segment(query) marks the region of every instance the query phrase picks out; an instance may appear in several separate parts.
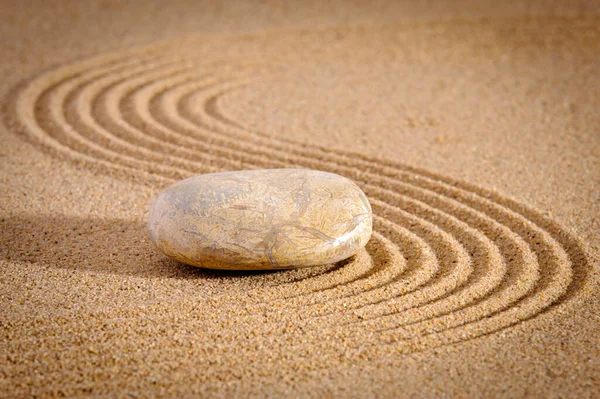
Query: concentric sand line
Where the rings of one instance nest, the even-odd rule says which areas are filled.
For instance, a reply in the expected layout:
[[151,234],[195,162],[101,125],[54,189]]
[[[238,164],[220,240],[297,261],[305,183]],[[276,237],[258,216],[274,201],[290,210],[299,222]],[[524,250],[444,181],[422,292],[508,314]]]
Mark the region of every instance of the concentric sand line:
[[[306,145],[252,130],[226,113],[220,101],[223,95],[260,80],[285,78],[285,62],[301,66],[308,54],[287,55],[277,63],[254,60],[225,59],[209,63],[188,56],[190,47],[171,48],[165,44],[146,51],[134,51],[96,58],[50,71],[29,82],[16,96],[6,115],[9,123],[47,152],[105,170],[164,183],[199,173],[246,168],[303,166],[336,172],[356,180],[371,199],[375,215],[373,240],[354,260],[285,283],[266,286],[239,297],[243,310],[233,306],[223,311],[231,317],[205,315],[202,323],[247,323],[258,318],[276,318],[277,323],[265,323],[257,336],[284,325],[302,329],[306,335],[289,337],[286,345],[300,345],[300,339],[311,339],[315,346],[326,345],[318,338],[326,331],[347,339],[348,348],[361,346],[353,339],[357,331],[370,331],[377,343],[391,343],[403,351],[420,350],[486,335],[536,316],[577,293],[587,269],[586,254],[577,240],[554,222],[520,204],[477,187],[405,165],[358,154]],[[294,311],[281,315],[270,309],[265,297],[285,302]],[[350,39],[340,53],[351,54],[353,43]],[[191,306],[182,301],[182,309]]]

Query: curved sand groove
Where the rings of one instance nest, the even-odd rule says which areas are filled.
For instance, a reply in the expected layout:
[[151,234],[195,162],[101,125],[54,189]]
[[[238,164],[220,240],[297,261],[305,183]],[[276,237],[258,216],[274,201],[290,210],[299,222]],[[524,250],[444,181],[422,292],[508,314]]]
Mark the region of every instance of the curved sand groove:
[[[374,220],[375,232],[380,231],[389,237],[383,248],[390,252],[397,251],[401,254],[409,254],[408,259],[404,256],[405,267],[398,267],[398,261],[393,263],[394,267],[388,275],[379,275],[372,279],[364,279],[351,286],[344,286],[329,294],[337,294],[318,301],[312,300],[319,307],[313,310],[313,315],[324,316],[341,309],[345,311],[377,301],[385,301],[390,295],[397,296],[407,294],[429,283],[440,273],[440,263],[436,256],[435,252],[423,238],[411,231],[406,227],[375,215]],[[459,252],[463,249],[446,234],[438,232],[438,236],[442,237],[442,244],[450,248],[458,248]],[[468,270],[468,264],[460,263]]]
[[[177,143],[173,151],[180,152],[184,149],[200,151],[218,157],[221,163],[221,167],[233,170],[241,168],[250,169],[260,167],[251,164],[260,162],[260,157],[253,157],[250,153],[243,157],[239,157],[239,152],[237,151],[219,136],[196,138],[191,134],[182,134],[179,130],[186,131],[186,126],[174,125],[170,119],[161,112],[154,112],[161,109],[156,103],[166,94],[165,92],[180,84],[194,84],[200,87],[206,85],[200,82],[189,81],[189,76],[182,77],[175,77],[171,80],[151,82],[139,87],[135,92],[131,93],[131,98],[125,97],[121,100],[122,105],[120,109],[122,117],[126,122],[140,130],[163,141],[163,143],[169,143],[169,148],[173,148],[170,143]],[[282,167],[291,165],[282,162],[273,161],[268,167]],[[177,126],[177,130],[171,127]]]
[[[107,112],[112,119],[103,122],[116,124],[124,131],[123,135],[133,136],[139,145],[143,144],[155,150],[161,150],[168,149],[170,153],[202,165],[208,164],[214,166],[218,166],[221,170],[226,169],[234,170],[244,168],[252,168],[235,158],[235,153],[225,148],[223,149],[215,148],[208,143],[189,140],[187,136],[175,134],[155,121],[148,108],[139,107],[138,103],[153,95],[157,90],[161,90],[164,85],[175,84],[189,81],[191,74],[183,73],[154,81],[140,80],[139,84],[131,85],[130,91],[117,102],[105,100]],[[97,117],[98,122],[102,124],[103,118]]]
[[[9,104],[4,110],[9,122],[13,124],[14,128],[34,144],[39,146],[51,154],[59,156],[65,156],[75,162],[80,162],[92,167],[100,167],[106,170],[118,171],[126,175],[141,176],[151,180],[165,181],[160,177],[144,171],[136,172],[130,167],[113,163],[104,159],[72,149],[68,144],[61,142],[61,137],[63,133],[59,130],[55,131],[54,138],[49,140],[44,127],[44,121],[38,120],[38,110],[44,110],[48,115],[48,106],[43,101],[53,88],[85,71],[85,67],[91,62],[85,62],[80,65],[64,68],[49,72],[42,81],[36,79],[26,84],[16,98],[12,108]],[[107,69],[111,69],[111,63],[117,64],[113,68],[120,68],[127,63],[118,64],[121,59],[128,59],[122,56],[105,56],[98,59],[109,61]],[[28,101],[35,98],[35,104],[29,107]],[[133,66],[141,60],[130,61],[128,65]],[[105,151],[101,149],[93,148],[103,155]]]
[[[341,292],[355,290],[366,282],[384,280],[404,269],[405,265],[405,259],[394,244],[382,234],[375,232],[373,239],[366,247],[366,251],[369,256],[369,268],[365,270],[367,263],[364,259],[359,258],[361,251],[353,263],[359,264],[364,263],[366,265],[356,266],[355,273],[346,273],[342,269],[339,276],[317,276],[310,280],[306,280],[304,284],[291,287],[287,284],[282,284],[263,294],[267,294],[270,300],[262,299],[267,305],[273,298],[285,300],[289,309],[296,308],[303,312],[312,306],[318,306],[333,295]],[[262,298],[259,294],[257,298]]]
[[[95,103],[96,96],[105,83],[109,83],[112,79],[104,76],[88,76],[84,75],[60,86],[50,100],[49,109],[54,112],[54,117],[57,123],[66,126],[65,131],[72,134],[74,141],[93,148],[101,148],[106,149],[115,156],[121,157],[131,166],[136,167],[136,163],[143,165],[151,165],[149,170],[153,173],[156,166],[156,172],[170,178],[179,179],[189,176],[189,172],[184,169],[162,165],[163,158],[157,156],[143,147],[135,146],[97,125],[90,115],[91,105]],[[118,80],[122,75],[133,76],[141,71],[135,68],[129,68],[120,73],[114,73]],[[150,69],[164,67],[170,64],[160,64]],[[74,104],[69,107],[63,106],[66,104]],[[87,105],[87,99],[91,100]]]
[[[121,163],[133,168],[138,168],[139,164],[147,165],[152,174],[155,167],[158,174],[174,175],[166,168],[129,156],[120,149],[118,145],[124,145],[119,141],[113,142],[111,135],[103,131],[91,133],[80,123],[71,124],[68,118],[73,111],[72,107],[65,107],[66,102],[70,99],[71,95],[88,82],[93,82],[106,73],[111,72],[115,73],[120,70],[128,70],[133,67],[129,64],[125,65],[109,66],[108,70],[95,71],[89,74],[81,73],[70,79],[66,79],[55,86],[53,91],[41,94],[39,103],[36,107],[39,111],[38,118],[40,124],[51,119],[56,125],[61,127],[59,135],[61,142],[82,153],[91,155],[116,164]],[[188,172],[179,171],[175,176],[182,176]],[[75,114],[81,114],[75,110]],[[106,145],[111,142],[110,146]],[[115,162],[118,158],[119,162]]]
[[[172,180],[207,171],[243,168],[306,166],[340,173],[356,180],[373,201],[376,231],[368,248],[341,268],[324,268],[322,274],[309,274],[287,283],[271,285],[255,292],[260,300],[261,291],[296,308],[295,313],[281,316],[280,320],[306,327],[318,346],[319,328],[309,327],[304,321],[315,319],[317,325],[351,338],[355,328],[372,331],[378,342],[389,342],[408,352],[486,335],[534,316],[574,294],[586,280],[578,278],[578,285],[571,284],[573,275],[585,276],[587,264],[585,253],[578,241],[549,219],[513,201],[486,190],[408,166],[352,153],[304,145],[251,130],[225,114],[218,100],[226,92],[256,80],[257,73],[269,79],[274,69],[255,63],[249,70],[221,73],[219,66],[198,64],[173,50],[169,60],[163,47],[155,47],[152,52],[129,52],[95,59],[52,71],[34,80],[15,98],[16,119],[28,136],[45,150],[88,163],[143,176]],[[246,302],[249,310],[269,309],[259,302]],[[238,324],[245,317],[257,317],[256,312],[236,317]],[[295,314],[303,314],[301,321],[294,321]],[[226,60],[223,65],[237,65]]]
[[[191,82],[187,84],[174,85],[160,92],[155,97],[149,98],[149,103],[143,105],[140,109],[147,108],[155,121],[159,123],[173,134],[184,137],[196,143],[208,142],[215,149],[228,149],[234,151],[235,155],[248,164],[257,164],[263,167],[306,167],[306,159],[298,160],[291,158],[286,154],[270,151],[262,147],[254,145],[246,140],[240,140],[212,131],[208,128],[192,122],[181,116],[179,110],[178,98],[192,87],[193,92],[200,91],[220,90],[220,86],[216,85],[207,86],[197,82]],[[268,159],[264,158],[267,153]]]
[[[405,251],[412,254],[418,252],[418,259],[425,261],[422,263],[410,262],[416,270],[404,270],[392,256],[390,260],[384,258],[383,262],[388,266],[376,274],[364,275],[359,279],[341,284],[335,284],[315,292],[309,297],[302,297],[300,301],[293,300],[289,301],[290,306],[298,308],[300,313],[310,313],[311,317],[331,314],[335,309],[347,310],[355,306],[348,300],[356,300],[360,297],[371,297],[377,294],[385,293],[387,295],[396,290],[402,293],[408,293],[434,280],[440,273],[440,261],[434,256],[435,252],[427,241],[407,228],[408,223],[399,219],[398,221],[389,221],[375,216],[374,223],[377,232],[380,226],[382,234],[396,241],[385,240],[380,247],[392,255],[398,252],[398,245],[403,246],[401,254]],[[462,247],[450,237],[442,232],[437,232],[438,237],[442,235],[441,244],[437,242],[435,244],[457,249],[461,253]],[[406,218],[412,220],[413,224],[426,224],[435,229],[435,227],[410,215],[406,214]],[[425,235],[430,234],[425,227]],[[404,229],[407,233],[403,234]]]
[[[168,130],[161,130],[159,126],[153,122],[152,115],[148,111],[140,118],[136,113],[148,110],[135,105],[139,102],[138,96],[142,98],[152,94],[158,84],[177,84],[191,82],[193,76],[197,81],[201,71],[190,68],[182,69],[174,67],[172,73],[161,72],[155,75],[147,76],[144,72],[132,79],[124,79],[113,87],[106,89],[104,95],[100,96],[98,112],[105,112],[107,117],[96,117],[98,123],[113,123],[112,130],[127,130],[127,134],[123,134],[124,139],[132,135],[137,145],[144,146],[154,150],[159,150],[164,157],[164,149],[168,148],[180,158],[184,158],[202,167],[206,164],[234,169],[238,169],[242,166],[240,162],[235,162],[235,153],[222,148],[219,152],[216,148],[204,143],[190,142],[186,136],[177,136]],[[200,80],[199,84],[208,85],[217,83],[217,79],[205,80],[211,76],[208,72],[204,80]],[[152,135],[158,135],[160,140],[156,139]],[[173,157],[173,162],[177,161],[177,157]],[[150,135],[147,129],[151,129]]]
[[[95,100],[89,104],[82,103],[79,113],[80,123],[111,136],[128,147],[129,154],[140,159],[152,159],[178,169],[187,176],[199,173],[205,173],[210,171],[221,170],[223,166],[223,161],[207,152],[195,152],[188,149],[176,146],[162,140],[157,139],[132,126],[119,117],[112,117],[118,114],[119,103],[117,99],[123,91],[130,90],[131,86],[136,87],[141,74],[137,72],[132,79],[120,76],[116,79],[107,78],[104,85],[92,88],[88,86],[84,88],[77,98],[81,99],[87,97]],[[166,71],[159,70],[158,73],[150,73],[147,78],[158,79],[176,74],[183,69],[175,67]],[[177,150],[177,157],[165,153],[165,149]],[[231,166],[236,165],[233,161]]]
[[[536,263],[535,258],[530,251],[519,238],[507,231],[503,231],[494,221],[466,207],[465,214],[476,214],[470,221],[478,222],[478,218],[483,220],[475,225],[482,228],[478,230],[470,229],[475,241],[479,241],[482,249],[478,251],[476,247],[471,247],[470,253],[478,252],[479,264],[497,264],[498,266],[488,270],[478,267],[469,282],[469,288],[462,286],[460,291],[461,295],[468,296],[472,304],[477,298],[483,295],[489,287],[493,287],[497,290],[501,289],[497,286],[501,281],[505,274],[503,258],[509,259],[508,266],[511,273],[511,264]],[[411,203],[398,197],[399,205],[405,209],[412,209]],[[502,239],[506,245],[498,247],[487,237],[494,236],[494,241]],[[407,310],[404,306],[395,309],[395,312]],[[461,237],[469,236],[467,232],[462,232]],[[451,203],[453,201],[445,199],[441,202]],[[537,274],[533,272],[530,276],[535,279]],[[507,252],[504,257],[500,256],[500,252]],[[485,276],[485,285],[480,281]],[[458,204],[454,204],[458,209],[462,207]],[[444,206],[440,206],[436,209],[444,209]],[[389,196],[395,196],[391,192]],[[485,231],[485,235],[479,233]],[[512,253],[516,249],[520,250]],[[373,308],[368,310],[372,312]],[[447,210],[451,212],[451,208]],[[479,288],[478,284],[482,284]]]
[[[437,226],[413,214],[394,208],[387,204],[372,199],[371,203],[375,214],[384,214],[387,218],[375,217],[377,227],[381,224],[388,228],[395,224],[411,231],[420,241],[424,243],[425,253],[448,254],[435,258],[435,263],[430,261],[424,264],[419,268],[417,273],[412,273],[409,280],[400,271],[386,280],[376,279],[375,281],[365,280],[359,282],[369,288],[364,288],[344,285],[329,293],[328,303],[317,302],[320,306],[320,311],[331,314],[338,310],[348,309],[365,306],[373,302],[381,302],[390,299],[390,295],[406,298],[422,297],[420,293],[431,285],[437,289],[443,286],[447,291],[455,288],[466,281],[471,271],[471,264],[466,251],[461,244],[451,235],[442,230]],[[341,303],[348,301],[351,296],[353,300],[360,300],[359,304]],[[435,295],[426,299],[431,300],[435,299]],[[444,295],[440,290],[437,295]],[[413,252],[412,247],[406,250]]]

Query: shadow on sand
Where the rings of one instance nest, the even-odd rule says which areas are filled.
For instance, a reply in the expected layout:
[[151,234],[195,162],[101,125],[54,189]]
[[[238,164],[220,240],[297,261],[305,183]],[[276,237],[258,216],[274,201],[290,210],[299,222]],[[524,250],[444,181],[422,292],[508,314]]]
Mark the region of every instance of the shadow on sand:
[[186,265],[170,259],[157,251],[148,237],[146,222],[117,219],[108,219],[65,216],[19,216],[0,218],[0,259],[12,262],[36,264],[58,268],[117,274],[151,278],[204,279],[258,279],[275,283],[300,281],[313,276],[334,271],[346,265],[348,261],[339,262],[335,264],[303,269],[276,271],[232,271],[210,270]]

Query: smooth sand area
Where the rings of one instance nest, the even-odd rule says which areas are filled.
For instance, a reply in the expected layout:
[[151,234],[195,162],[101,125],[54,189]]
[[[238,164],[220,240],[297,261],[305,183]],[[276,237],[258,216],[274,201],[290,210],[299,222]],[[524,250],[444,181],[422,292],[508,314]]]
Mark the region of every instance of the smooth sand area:
[[[274,2],[100,1],[0,2],[0,376],[0,397],[82,397],[216,396],[457,397],[592,397],[600,391],[600,276],[600,5],[596,2],[517,1],[349,2]],[[305,167],[338,173],[354,180],[370,198],[374,214],[374,233],[367,247],[351,260],[313,268],[276,272],[217,272],[171,262],[151,246],[146,226],[149,208],[156,194],[174,181],[205,172],[278,167]]]

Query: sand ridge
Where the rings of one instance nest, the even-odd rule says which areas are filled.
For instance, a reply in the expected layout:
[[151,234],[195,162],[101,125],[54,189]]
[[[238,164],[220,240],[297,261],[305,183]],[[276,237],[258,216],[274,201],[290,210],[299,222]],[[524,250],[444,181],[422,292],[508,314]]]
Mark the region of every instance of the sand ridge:
[[[242,376],[249,357],[278,355],[278,361],[265,361],[252,375],[256,378],[341,367],[347,359],[362,359],[367,362],[399,354],[409,354],[484,337],[568,306],[569,302],[598,283],[591,270],[589,250],[574,234],[540,212],[493,191],[396,161],[302,143],[292,138],[257,131],[228,115],[220,104],[221,96],[260,80],[281,78],[287,68],[303,68],[304,63],[317,63],[343,56],[359,64],[379,53],[376,43],[398,40],[398,47],[415,39],[410,32],[394,27],[332,30],[326,36],[335,51],[323,52],[317,40],[322,34],[289,33],[279,41],[264,35],[215,40],[218,45],[205,44],[207,53],[225,45],[224,58],[205,63],[200,38],[125,51],[80,61],[43,73],[15,91],[4,112],[8,124],[39,149],[95,171],[157,187],[200,173],[253,168],[305,167],[338,173],[354,180],[370,198],[374,214],[373,240],[353,260],[314,269],[245,277],[256,282],[247,290],[211,288],[192,300],[172,298],[166,303],[121,304],[118,308],[87,312],[84,319],[75,311],[59,315],[50,326],[38,317],[16,319],[3,331],[6,347],[13,353],[27,348],[27,339],[18,339],[14,331],[32,331],[48,344],[60,342],[63,326],[92,334],[100,323],[109,329],[115,318],[128,320],[126,337],[154,336],[159,342],[172,344],[175,357],[213,359],[209,369],[195,375],[196,382],[236,380]],[[540,45],[567,46],[583,42],[582,53],[593,54],[600,36],[595,20],[580,22],[585,35],[569,36],[563,21],[536,25],[539,37],[552,32],[554,39]],[[106,333],[89,348],[90,355],[128,353],[131,343]],[[24,220],[3,219],[5,239],[18,242]],[[422,29],[440,32],[461,36],[460,22]],[[145,232],[142,222],[126,227],[138,235]],[[46,362],[47,372],[61,374],[54,364]],[[457,57],[470,57],[468,44]],[[493,43],[483,36],[475,46]],[[436,62],[434,50],[431,59],[419,59],[424,63]],[[177,331],[160,327],[177,324]],[[444,42],[432,47],[443,52]],[[181,330],[188,339],[177,336]]]
[[[422,331],[460,327],[472,321],[496,327],[510,325],[533,315],[570,294],[578,283],[570,284],[575,266],[580,279],[587,269],[576,240],[571,238],[564,245],[534,221],[540,216],[528,210],[519,212],[502,205],[508,201],[498,196],[486,198],[469,190],[451,186],[438,176],[424,174],[401,165],[383,164],[378,160],[356,159],[353,154],[335,153],[322,149],[302,147],[286,140],[274,138],[268,140],[256,133],[243,139],[249,130],[220,114],[217,105],[218,97],[232,88],[213,75],[222,68],[182,61],[169,53],[155,56],[144,51],[124,55],[105,63],[104,58],[58,70],[35,80],[17,99],[16,110],[22,124],[36,123],[26,133],[40,136],[45,145],[57,147],[71,156],[103,161],[111,168],[126,166],[175,180],[197,173],[217,170],[214,162],[231,169],[301,166],[341,173],[358,181],[372,200],[379,232],[370,248],[386,248],[382,259],[353,263],[366,270],[356,278],[351,274],[331,287],[325,286],[308,292],[313,303],[317,297],[334,298],[338,306],[329,304],[328,314],[350,309],[338,305],[352,292],[353,299],[362,298],[354,307],[361,324],[374,326],[376,331],[399,330],[397,339],[416,338],[423,340]],[[415,277],[407,285],[402,267],[390,273],[403,252],[420,254],[409,269]],[[186,103],[191,95],[202,98],[204,107],[192,114]],[[443,254],[444,258],[421,263],[421,258],[434,253]],[[177,153],[158,151],[157,146],[178,149]],[[193,145],[195,161],[191,161],[187,143]],[[547,266],[543,274],[538,264],[540,257]],[[555,228],[554,236],[567,234]],[[463,339],[463,333],[455,332],[456,339]],[[426,266],[417,273],[411,269]],[[477,327],[478,334],[489,333]],[[386,302],[395,299],[392,307]]]

